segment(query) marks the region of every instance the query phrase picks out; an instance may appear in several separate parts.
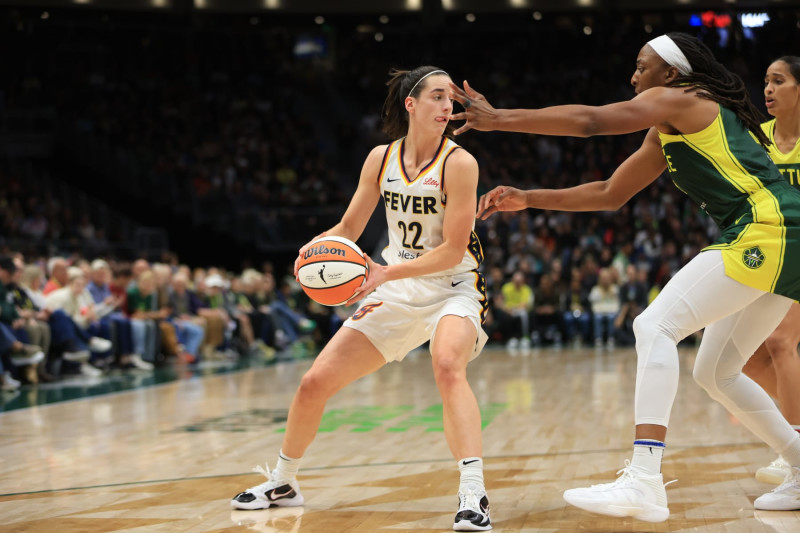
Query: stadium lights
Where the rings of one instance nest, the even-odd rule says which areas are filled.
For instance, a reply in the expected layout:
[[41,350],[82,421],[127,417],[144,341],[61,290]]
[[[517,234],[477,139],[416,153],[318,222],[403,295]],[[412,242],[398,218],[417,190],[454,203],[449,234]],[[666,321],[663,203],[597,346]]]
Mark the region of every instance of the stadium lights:
[[387,24],[389,21],[390,20],[388,16],[386,15],[381,15],[379,18],[380,23],[385,24]]
[[476,17],[474,13],[468,13],[465,17],[466,21],[471,23],[475,22],[476,18]]
[[538,21],[542,20],[543,16],[541,12],[537,11],[535,11],[532,15],[533,19],[537,21]]
[[763,27],[766,23],[770,21],[770,16],[766,13],[743,13],[739,15],[741,23],[743,27],[748,28]]

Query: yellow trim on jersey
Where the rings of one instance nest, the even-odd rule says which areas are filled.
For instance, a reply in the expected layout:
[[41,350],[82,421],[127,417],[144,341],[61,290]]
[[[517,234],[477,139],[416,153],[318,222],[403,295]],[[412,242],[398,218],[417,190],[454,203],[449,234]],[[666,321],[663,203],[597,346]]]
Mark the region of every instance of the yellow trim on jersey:
[[800,163],[800,138],[796,141],[795,145],[790,152],[786,153],[780,151],[775,140],[774,134],[776,123],[776,118],[761,124],[762,131],[766,134],[771,143],[768,149],[768,152],[772,160],[777,164],[792,165]]
[[379,185],[382,183],[391,151],[396,141],[388,145],[383,157],[380,169],[379,170],[377,181]]
[[407,185],[411,185],[426,174],[428,171],[436,166],[444,151],[444,148],[447,144],[447,138],[443,137],[435,155],[431,161],[423,167],[414,179],[410,179],[407,174],[404,165],[403,158],[405,137],[400,140],[400,146],[398,150],[398,166],[400,170],[400,174]]

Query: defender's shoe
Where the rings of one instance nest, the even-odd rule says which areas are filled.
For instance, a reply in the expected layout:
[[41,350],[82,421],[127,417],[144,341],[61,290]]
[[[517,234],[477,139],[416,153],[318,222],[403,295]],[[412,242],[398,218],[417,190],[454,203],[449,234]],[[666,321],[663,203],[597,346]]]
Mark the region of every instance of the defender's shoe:
[[769,466],[763,467],[758,469],[755,475],[756,479],[761,482],[776,485],[781,485],[789,474],[791,469],[790,465],[779,455],[776,460],[772,461]]
[[613,483],[596,485],[586,488],[579,488],[566,490],[563,496],[566,502],[587,511],[610,516],[620,517],[629,516],[639,520],[650,522],[661,522],[666,520],[669,515],[666,493],[662,475],[649,475],[635,469],[630,465],[630,461],[626,459],[624,468],[616,473],[620,475]]
[[487,494],[483,488],[475,485],[467,485],[463,491],[458,491],[459,504],[459,508],[454,520],[453,531],[484,531],[492,529],[489,511],[489,504]]
[[266,482],[248,489],[236,495],[231,501],[231,508],[244,510],[265,509],[273,506],[288,507],[299,506],[304,503],[304,498],[300,492],[297,480],[292,481],[276,479],[274,470],[271,474],[267,463],[267,469],[257,465],[253,470],[261,473],[267,478]]
[[787,511],[800,510],[800,467],[790,467],[790,471],[782,484],[771,491],[761,496],[755,500],[754,505],[755,509],[761,510],[780,511]]

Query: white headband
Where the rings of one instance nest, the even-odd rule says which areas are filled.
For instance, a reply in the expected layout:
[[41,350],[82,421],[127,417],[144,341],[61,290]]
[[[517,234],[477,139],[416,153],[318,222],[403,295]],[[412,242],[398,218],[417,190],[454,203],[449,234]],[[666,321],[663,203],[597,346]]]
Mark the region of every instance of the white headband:
[[437,73],[441,73],[449,76],[446,71],[440,70],[435,70],[428,73],[423,76],[417,81],[409,92],[406,98],[411,97],[411,96],[413,92],[419,84],[422,81],[429,76]]
[[662,35],[649,41],[647,44],[668,64],[677,68],[681,75],[689,75],[692,71],[691,65],[683,53],[671,38],[666,35]]

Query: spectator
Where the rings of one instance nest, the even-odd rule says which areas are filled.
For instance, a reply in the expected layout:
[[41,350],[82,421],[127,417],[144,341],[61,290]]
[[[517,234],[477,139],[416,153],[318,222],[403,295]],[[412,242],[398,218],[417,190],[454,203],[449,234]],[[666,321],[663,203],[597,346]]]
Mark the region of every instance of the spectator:
[[[51,323],[54,343],[57,339],[71,347],[64,355],[65,360],[76,362],[80,361],[80,372],[85,375],[92,376],[99,376],[102,371],[84,360],[84,354],[88,355],[87,351],[99,353],[104,353],[111,349],[111,341],[91,335],[87,329],[96,321],[93,301],[90,294],[85,290],[87,282],[82,270],[76,267],[69,267],[67,275],[67,284],[63,287],[53,291],[46,296],[45,306],[52,312]],[[65,316],[65,322],[53,322],[52,318],[58,316]],[[62,310],[63,314],[55,313]]]
[[629,264],[626,268],[625,282],[619,288],[620,310],[614,324],[617,337],[622,345],[630,346],[636,342],[633,331],[633,320],[647,307],[647,295],[648,289],[646,284],[647,272],[644,268],[638,270],[635,265]]
[[6,390],[13,390],[19,386],[18,381],[11,376],[11,367],[28,367],[40,363],[44,358],[44,354],[39,346],[29,344],[27,333],[24,329],[24,319],[19,316],[13,301],[13,295],[10,291],[10,286],[17,269],[11,257],[4,256],[0,258],[0,359],[2,363],[2,387]]
[[553,276],[548,274],[540,276],[539,284],[534,292],[533,321],[533,344],[538,345],[542,341],[550,341],[555,348],[560,348],[562,344],[562,334],[560,305],[561,295],[554,281]]
[[113,293],[111,288],[112,272],[110,266],[105,260],[97,259],[90,264],[90,281],[87,288],[96,306],[102,306],[109,311],[106,316],[100,317],[100,321],[113,333],[118,366],[124,369],[133,368],[144,370],[153,370],[153,364],[142,360],[140,355],[134,351],[132,325],[130,319],[120,310],[125,299],[122,295]]
[[572,342],[575,347],[579,347],[583,342],[588,341],[591,323],[591,305],[589,301],[589,292],[584,287],[579,269],[573,269],[569,287],[562,297],[561,308],[566,338]]
[[159,309],[154,273],[150,270],[141,271],[138,279],[130,283],[127,292],[127,310],[131,320],[135,352],[140,353],[153,363],[162,361],[160,356],[177,356],[179,352],[178,342],[174,327],[167,320],[170,314],[167,309]]
[[[12,277],[12,282],[8,287],[13,295],[14,303],[18,314],[24,322],[23,327],[27,333],[31,344],[40,347],[45,356],[43,360],[35,366],[26,366],[25,381],[32,384],[55,381],[55,377],[48,373],[46,369],[47,357],[50,352],[51,342],[51,330],[48,322],[50,318],[50,311],[38,307],[33,301],[24,287],[23,283],[28,283],[31,277],[41,278],[41,270],[35,266],[31,268],[26,267],[22,259],[18,257],[13,260],[16,270]],[[27,277],[23,282],[23,276]]]
[[49,260],[47,266],[50,276],[42,291],[45,296],[58,289],[65,287],[68,281],[68,273],[67,275],[68,264],[66,260],[60,257],[54,257]]
[[530,334],[529,321],[531,309],[533,308],[534,300],[533,292],[530,287],[525,281],[524,274],[518,270],[513,273],[511,280],[503,285],[501,289],[503,300],[500,306],[501,309],[518,320],[519,326],[518,333],[514,334],[508,342],[507,347],[512,350],[519,348],[526,349],[530,347]]
[[620,309],[619,292],[618,286],[613,281],[613,274],[607,267],[599,270],[597,285],[593,287],[589,295],[594,322],[595,347],[602,347],[604,332],[606,337],[606,346],[609,350],[615,347],[615,321]]

